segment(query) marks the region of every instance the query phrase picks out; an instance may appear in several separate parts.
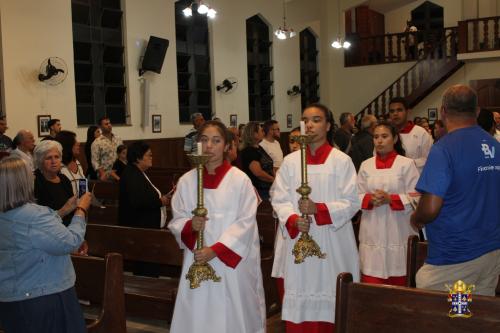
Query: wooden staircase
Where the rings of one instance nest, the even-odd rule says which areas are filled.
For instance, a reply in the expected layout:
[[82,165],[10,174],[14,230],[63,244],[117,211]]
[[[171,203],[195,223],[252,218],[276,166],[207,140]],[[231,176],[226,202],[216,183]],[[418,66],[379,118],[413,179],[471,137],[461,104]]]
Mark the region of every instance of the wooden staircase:
[[398,96],[405,97],[409,103],[410,107],[413,107],[421,101],[428,95],[438,86],[465,64],[457,59],[457,27],[444,29],[438,41],[427,44],[421,55],[419,60],[388,87],[384,90],[359,112],[355,115],[356,121],[360,120],[365,114],[373,114],[377,117],[385,115],[388,111],[388,105],[391,99]]

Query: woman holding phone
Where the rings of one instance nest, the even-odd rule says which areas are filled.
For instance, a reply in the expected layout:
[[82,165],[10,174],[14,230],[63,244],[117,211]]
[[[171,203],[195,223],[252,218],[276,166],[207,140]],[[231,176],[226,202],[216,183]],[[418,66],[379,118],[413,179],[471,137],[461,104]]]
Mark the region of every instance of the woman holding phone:
[[[54,140],[46,140],[37,145],[34,150],[35,174],[34,192],[37,204],[56,210],[58,215],[62,218],[62,222],[66,227],[70,224],[77,206],[78,195],[74,194],[74,190],[70,180],[65,175],[61,173],[62,165],[62,147],[60,143]],[[84,240],[77,254],[85,255],[88,250],[87,244]]]

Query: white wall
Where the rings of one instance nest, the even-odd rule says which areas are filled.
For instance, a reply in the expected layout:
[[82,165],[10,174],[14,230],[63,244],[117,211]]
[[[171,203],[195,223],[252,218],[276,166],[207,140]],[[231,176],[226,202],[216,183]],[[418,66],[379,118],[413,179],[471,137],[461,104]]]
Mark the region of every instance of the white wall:
[[[86,127],[76,128],[76,104],[74,88],[71,7],[69,0],[38,1],[34,0],[0,0],[0,30],[2,41],[3,77],[5,108],[10,128],[8,134],[13,136],[19,128],[28,128],[36,133],[36,114],[48,114],[61,119],[64,127],[76,131],[80,140],[84,141]],[[190,125],[179,124],[178,117],[174,0],[122,0],[124,11],[124,38],[125,42],[127,98],[131,126],[115,126],[115,132],[125,139],[179,137],[184,135]],[[274,87],[274,110],[282,128],[286,131],[286,114],[293,114],[293,125],[297,126],[300,115],[300,97],[288,97],[286,91],[290,86],[300,83],[299,37],[283,41],[277,40],[272,33],[282,22],[282,0],[211,0],[218,11],[218,17],[209,23],[211,43],[212,89],[213,107],[218,117],[228,124],[230,114],[237,114],[239,123],[248,121],[248,99],[246,45],[246,19],[258,13],[270,24],[270,31],[273,39],[272,56]],[[337,118],[341,112],[358,112],[413,64],[407,63],[344,68],[343,51],[334,50],[330,45],[339,32],[337,26],[339,14],[335,0],[294,0],[287,3],[287,23],[298,32],[309,26],[319,38],[320,101],[332,108]],[[150,127],[141,128],[142,94],[137,69],[147,41],[150,35],[166,38],[171,41],[161,74],[146,74],[150,79],[150,114],[162,114],[162,134],[153,134]],[[41,62],[50,56],[59,56],[65,60],[70,70],[66,81],[59,86],[46,87],[35,78]],[[386,26],[396,27],[400,32],[411,9],[424,1],[419,0],[403,8],[386,14]],[[462,18],[462,6],[457,6],[457,0],[440,0],[435,2],[445,6],[445,23]],[[233,93],[225,95],[215,92],[215,86],[230,75],[238,78],[239,86]],[[341,0],[341,10],[359,5],[363,0]],[[344,23],[340,23],[342,37]]]
[[[74,87],[71,11],[71,2],[67,0],[38,1],[34,0],[0,0],[0,16],[3,51],[3,61],[5,89],[5,102],[11,137],[19,128],[27,128],[36,132],[36,114],[48,114],[61,119],[64,128],[76,130],[80,140],[84,140],[86,127],[76,128],[76,103]],[[127,100],[130,116],[130,126],[115,126],[114,132],[126,139],[172,137],[183,136],[191,125],[179,124],[177,87],[174,0],[122,0],[124,12],[124,37],[125,43]],[[270,33],[273,38],[272,58],[275,98],[273,102],[277,120],[285,124],[286,114],[291,113],[297,125],[300,112],[300,97],[290,98],[285,94],[289,86],[300,83],[299,38],[278,42],[271,33],[282,21],[282,0],[260,0],[246,1],[218,0],[213,2],[218,12],[216,20],[210,22],[212,59],[212,93],[214,110],[222,120],[228,122],[230,114],[237,113],[239,122],[248,122],[248,98],[246,52],[246,19],[259,13],[270,23]],[[146,44],[150,35],[167,38],[171,43],[160,75],[150,73],[146,74],[150,81],[150,114],[162,114],[162,134],[153,134],[150,127],[141,128],[142,90],[138,77],[137,69]],[[299,31],[308,26],[314,26],[316,34],[320,35],[318,18],[320,1],[312,5],[307,0],[297,0],[289,4],[289,25]],[[58,56],[65,60],[69,69],[68,77],[60,86],[47,87],[36,80],[36,74],[41,62],[49,56]],[[229,76],[235,76],[239,81],[239,88],[233,94],[223,95],[215,92],[215,85]]]
[[[71,6],[69,0],[51,0],[49,4],[43,1],[18,0],[14,1],[2,0],[0,4],[4,94],[5,108],[10,129],[8,134],[14,136],[17,129],[26,128],[31,130],[37,135],[36,115],[49,114],[60,119],[66,128],[76,128],[75,97],[71,19]],[[65,60],[69,70],[66,80],[58,86],[48,86],[38,81],[37,77],[40,65],[44,59],[55,56],[59,57]]]
[[[124,0],[122,8],[124,12],[124,20],[123,24],[125,28],[124,40],[127,68],[126,72],[127,80],[127,103],[131,117],[130,121],[131,126],[119,126],[114,130],[123,138],[129,139],[148,138],[157,138],[183,136],[190,126],[179,126],[178,115],[177,75],[176,58],[174,1],[154,0],[139,1],[135,0]],[[150,35],[171,40],[163,65],[161,74],[148,72],[143,75],[149,81],[150,89],[149,110],[150,108],[149,125],[145,128],[141,127],[143,104],[143,85],[139,80],[138,69]],[[162,133],[152,133],[151,124],[151,114],[162,114]]]

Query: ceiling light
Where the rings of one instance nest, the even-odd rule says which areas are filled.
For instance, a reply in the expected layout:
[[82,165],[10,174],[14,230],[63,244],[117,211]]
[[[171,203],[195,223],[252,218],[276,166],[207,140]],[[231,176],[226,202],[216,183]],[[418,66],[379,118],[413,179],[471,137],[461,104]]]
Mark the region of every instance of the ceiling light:
[[207,13],[207,17],[213,19],[216,17],[217,11],[216,12],[213,8],[209,8],[208,12]]
[[199,14],[207,14],[209,10],[209,7],[201,2],[200,3],[198,7],[198,10],[197,10]]
[[216,17],[217,13],[215,9],[210,7],[205,3],[201,0],[193,0],[189,5],[189,6],[182,10],[183,13],[185,17],[189,17],[193,16],[193,9],[192,11],[193,4],[197,4],[197,13],[201,14],[202,15],[207,15],[208,18],[213,19]]
[[331,46],[336,49],[348,49],[351,45],[350,41],[344,40],[340,37],[340,20],[341,22],[340,0],[337,0],[337,10],[338,14],[337,27],[337,38],[332,42]]
[[192,15],[192,9],[190,5],[189,7],[187,7],[184,9],[182,11],[185,17],[191,17]]
[[294,37],[296,35],[295,31],[291,28],[286,27],[286,18],[285,5],[285,1],[283,1],[283,28],[280,26],[274,33],[278,39],[283,40],[285,39]]
[[286,33],[285,31],[281,29],[281,26],[279,29],[275,31],[275,35],[278,39],[283,40],[287,38]]

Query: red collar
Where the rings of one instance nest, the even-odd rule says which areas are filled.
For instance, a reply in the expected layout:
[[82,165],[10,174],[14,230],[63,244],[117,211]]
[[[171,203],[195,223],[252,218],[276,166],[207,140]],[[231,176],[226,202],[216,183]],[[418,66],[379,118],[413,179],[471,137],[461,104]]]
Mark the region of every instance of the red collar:
[[400,130],[399,133],[402,134],[407,134],[411,132],[415,125],[413,122],[409,121],[408,122],[405,126],[405,127]]
[[330,153],[333,148],[333,147],[328,144],[328,142],[325,142],[324,144],[316,149],[314,157],[311,153],[309,146],[306,147],[306,154],[307,164],[314,165],[324,164]]
[[389,153],[383,158],[382,158],[377,152],[375,160],[376,164],[376,169],[387,169],[391,168],[395,160],[398,155],[396,151],[394,150]]
[[215,169],[215,174],[208,174],[208,172],[206,168],[203,169],[203,187],[206,189],[216,189],[222,181],[227,172],[232,168],[231,164],[226,160],[224,160],[224,161],[220,166]]

